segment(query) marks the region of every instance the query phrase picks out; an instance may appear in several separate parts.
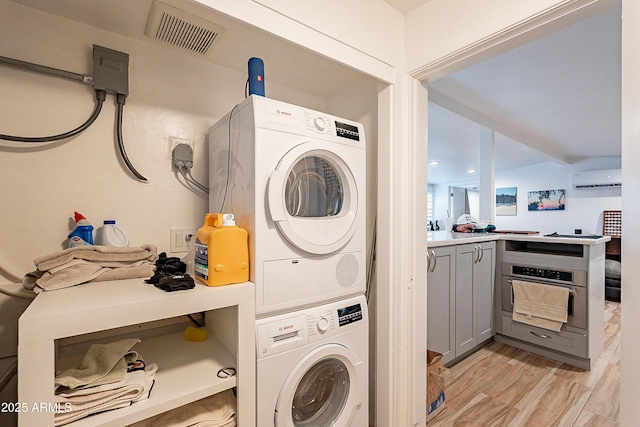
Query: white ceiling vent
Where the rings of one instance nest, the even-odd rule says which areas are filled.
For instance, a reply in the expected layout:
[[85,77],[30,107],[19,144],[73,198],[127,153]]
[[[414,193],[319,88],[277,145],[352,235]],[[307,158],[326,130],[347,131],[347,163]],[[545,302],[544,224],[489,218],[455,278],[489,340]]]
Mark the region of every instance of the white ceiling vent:
[[145,35],[156,40],[180,50],[189,52],[197,56],[204,57],[208,56],[211,52],[211,47],[216,38],[225,30],[222,27],[203,19],[176,8],[154,0],[149,13],[145,29]]

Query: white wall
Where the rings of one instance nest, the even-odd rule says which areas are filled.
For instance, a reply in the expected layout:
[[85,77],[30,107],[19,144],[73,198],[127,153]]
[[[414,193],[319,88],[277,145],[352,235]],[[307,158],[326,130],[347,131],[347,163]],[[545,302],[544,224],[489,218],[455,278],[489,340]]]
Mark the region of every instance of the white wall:
[[[208,181],[207,148],[204,144],[205,131],[244,97],[245,75],[148,43],[125,38],[2,0],[0,4],[0,40],[19,39],[20,43],[6,43],[2,55],[77,72],[92,73],[92,43],[129,53],[129,95],[124,111],[124,140],[129,158],[136,169],[151,181],[145,185],[131,177],[120,164],[114,143],[115,103],[112,96],[108,96],[97,122],[84,133],[69,141],[35,149],[15,148],[0,148],[0,173],[4,181],[13,183],[2,188],[3,208],[1,212],[5,230],[0,260],[16,272],[23,274],[33,269],[33,259],[60,249],[71,227],[70,218],[75,210],[82,212],[97,228],[104,219],[115,219],[128,233],[133,246],[152,242],[162,251],[169,251],[169,228],[174,227],[199,227],[207,210],[207,197],[201,192],[188,189],[171,169],[169,136],[184,138],[195,141],[193,176],[204,184]],[[0,90],[3,94],[0,110],[2,133],[29,136],[47,135],[68,130],[85,120],[93,107],[93,91],[89,86],[0,66]],[[271,97],[323,110],[327,101],[273,84],[269,88]]]
[[[579,171],[613,169],[620,168],[620,158],[601,158],[577,163],[573,165],[561,165],[551,162],[495,173],[495,188],[512,187],[517,187],[517,216],[496,216],[494,222],[498,229],[534,230],[544,234],[556,232],[563,234],[572,234],[576,228],[582,229],[583,234],[602,234],[603,210],[620,210],[622,205],[621,189],[591,189],[575,190],[572,186],[572,174]],[[556,190],[565,189],[565,211],[527,211],[527,196],[529,191],[548,190]]]
[[309,0],[302,2],[294,0],[253,0],[304,24],[385,62],[392,65],[400,65],[403,61],[403,50],[398,47],[403,45],[403,35],[404,17],[402,13],[381,0],[352,0],[347,2],[340,0]]

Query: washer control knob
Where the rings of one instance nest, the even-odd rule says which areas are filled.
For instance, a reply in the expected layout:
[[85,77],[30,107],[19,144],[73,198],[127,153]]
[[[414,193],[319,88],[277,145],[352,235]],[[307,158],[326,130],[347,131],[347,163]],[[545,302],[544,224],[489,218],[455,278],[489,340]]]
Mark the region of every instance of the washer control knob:
[[329,322],[328,319],[323,316],[321,316],[317,319],[316,324],[317,328],[320,333],[324,333],[328,330],[329,326]]
[[314,124],[315,128],[319,131],[323,131],[325,129],[326,125],[325,121],[322,117],[318,116],[314,118]]

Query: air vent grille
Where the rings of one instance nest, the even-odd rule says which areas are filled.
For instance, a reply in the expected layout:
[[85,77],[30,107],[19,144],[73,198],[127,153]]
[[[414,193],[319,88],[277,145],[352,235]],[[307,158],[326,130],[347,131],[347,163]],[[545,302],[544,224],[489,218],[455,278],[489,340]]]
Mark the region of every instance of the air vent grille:
[[210,49],[216,39],[224,29],[210,22],[173,7],[154,0],[150,10],[145,30],[145,34],[151,38],[173,47],[193,54],[199,56],[205,56],[210,53]]
[[197,26],[171,15],[165,13],[162,15],[161,22],[155,37],[156,39],[182,49],[185,49],[195,53],[205,55],[218,33]]

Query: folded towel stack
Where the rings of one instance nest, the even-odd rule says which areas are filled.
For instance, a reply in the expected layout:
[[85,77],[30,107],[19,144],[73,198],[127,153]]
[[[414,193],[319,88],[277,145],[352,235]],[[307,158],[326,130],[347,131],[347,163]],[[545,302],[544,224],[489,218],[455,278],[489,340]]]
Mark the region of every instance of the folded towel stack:
[[54,414],[54,425],[60,426],[96,413],[129,406],[133,403],[148,398],[154,383],[155,373],[158,368],[156,364],[151,364],[147,366],[139,355],[130,349],[141,340],[133,338],[118,341],[107,344],[98,344],[90,346],[81,363],[77,366],[59,373],[55,376],[55,385],[56,391],[55,402],[59,404],[59,411]]
[[568,307],[569,289],[558,286],[552,286],[522,281],[513,280],[514,303],[513,316],[513,320],[523,323],[555,331],[560,331],[563,324],[567,322],[568,316]]
[[33,260],[38,270],[29,273],[23,277],[23,287],[36,293],[65,288],[91,281],[104,281],[148,277],[153,274],[157,257],[157,248],[153,245],[147,244],[140,247],[84,246],[65,249]]
[[236,398],[232,390],[227,390],[219,393],[177,408],[143,421],[134,425],[136,427],[228,427],[236,427]]

